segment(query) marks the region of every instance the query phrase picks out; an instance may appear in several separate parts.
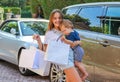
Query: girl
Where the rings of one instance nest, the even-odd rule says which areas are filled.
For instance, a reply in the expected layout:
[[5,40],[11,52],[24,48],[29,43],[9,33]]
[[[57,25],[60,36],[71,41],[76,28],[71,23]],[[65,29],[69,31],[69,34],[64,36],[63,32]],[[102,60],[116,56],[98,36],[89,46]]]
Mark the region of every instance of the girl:
[[[56,9],[52,11],[50,15],[48,28],[46,33],[45,36],[44,46],[41,42],[41,40],[39,36],[40,35],[35,35],[34,34],[33,39],[37,40],[38,44],[40,49],[42,49],[42,47],[44,47],[43,50],[46,51],[47,46],[50,41],[56,41],[57,40],[60,35],[61,37],[61,33],[59,29],[59,28],[63,20],[63,16],[60,10],[58,9]],[[68,64],[69,62],[68,66],[62,67],[61,68],[65,69],[63,70],[66,75],[66,82],[82,82],[81,78],[80,78],[78,73],[74,66],[74,63],[72,49],[71,52],[69,55],[69,59]]]

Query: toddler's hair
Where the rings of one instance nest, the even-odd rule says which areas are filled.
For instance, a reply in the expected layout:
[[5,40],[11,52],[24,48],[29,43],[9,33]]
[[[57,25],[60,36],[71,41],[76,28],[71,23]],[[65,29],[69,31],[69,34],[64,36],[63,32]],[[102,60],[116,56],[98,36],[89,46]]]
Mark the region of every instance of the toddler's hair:
[[70,20],[66,19],[64,19],[61,26],[64,25],[66,29],[67,28],[72,28],[73,30],[73,26],[74,27],[72,22]]

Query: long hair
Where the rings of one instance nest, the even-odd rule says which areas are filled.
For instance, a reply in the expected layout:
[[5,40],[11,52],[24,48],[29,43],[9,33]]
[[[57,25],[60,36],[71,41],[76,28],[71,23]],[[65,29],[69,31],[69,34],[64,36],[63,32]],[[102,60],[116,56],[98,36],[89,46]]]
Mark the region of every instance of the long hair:
[[56,12],[60,14],[60,15],[63,20],[63,15],[61,11],[62,10],[56,9],[54,9],[51,13],[49,18],[49,22],[48,26],[47,31],[52,30],[54,27],[54,25],[52,21],[53,19],[53,17]]

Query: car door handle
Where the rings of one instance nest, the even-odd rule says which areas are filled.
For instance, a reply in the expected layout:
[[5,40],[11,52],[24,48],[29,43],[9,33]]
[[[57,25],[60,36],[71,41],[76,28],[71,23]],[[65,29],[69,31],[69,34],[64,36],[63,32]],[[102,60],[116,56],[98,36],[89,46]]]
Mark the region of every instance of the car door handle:
[[107,42],[109,41],[102,41],[104,42],[99,42],[99,44],[104,45],[102,46],[106,47],[111,45]]

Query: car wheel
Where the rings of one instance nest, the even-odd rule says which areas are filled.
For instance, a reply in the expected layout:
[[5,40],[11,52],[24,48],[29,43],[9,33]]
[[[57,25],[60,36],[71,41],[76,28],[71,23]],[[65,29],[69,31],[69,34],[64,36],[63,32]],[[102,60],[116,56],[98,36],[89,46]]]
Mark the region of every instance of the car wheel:
[[[18,69],[21,74],[27,76],[35,74],[36,73],[34,73],[26,68],[22,67],[19,67],[18,65]],[[19,55],[18,60],[19,62],[19,59],[22,49],[19,51]],[[23,47],[23,49],[24,49],[24,48]]]
[[1,61],[3,62],[5,60],[1,59],[0,60]]
[[27,76],[35,74],[26,68],[20,67],[19,67],[19,71],[21,74]]
[[50,74],[50,82],[66,82],[66,77],[63,71],[58,65],[53,64],[51,65]]

